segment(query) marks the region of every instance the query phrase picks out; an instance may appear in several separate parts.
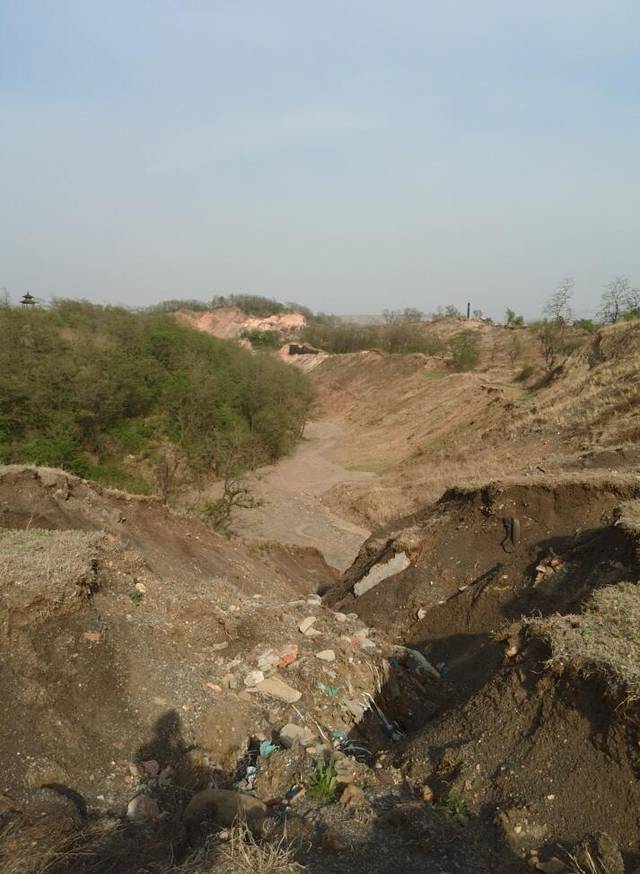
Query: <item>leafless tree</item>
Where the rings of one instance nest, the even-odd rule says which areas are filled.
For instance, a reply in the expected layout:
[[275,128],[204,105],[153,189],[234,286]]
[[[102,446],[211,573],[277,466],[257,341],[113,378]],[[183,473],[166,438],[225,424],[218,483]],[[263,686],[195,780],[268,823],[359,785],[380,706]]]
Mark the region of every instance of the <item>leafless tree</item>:
[[632,288],[627,277],[619,276],[606,285],[602,298],[602,304],[598,315],[604,323],[613,324],[617,322],[630,312],[637,312],[640,308],[640,289]]

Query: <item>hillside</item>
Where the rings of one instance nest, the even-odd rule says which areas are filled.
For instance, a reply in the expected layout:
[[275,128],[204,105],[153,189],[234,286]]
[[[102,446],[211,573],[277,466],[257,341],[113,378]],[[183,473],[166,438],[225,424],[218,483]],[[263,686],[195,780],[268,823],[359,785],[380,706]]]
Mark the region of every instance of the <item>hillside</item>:
[[[637,363],[640,359],[640,328],[633,322],[608,327],[581,339],[581,347],[569,355],[550,381],[545,376],[533,331],[519,328],[515,336],[521,337],[522,359],[512,362],[508,354],[514,332],[503,328],[481,328],[483,354],[475,371],[453,374],[447,359],[419,356],[383,356],[374,352],[330,357],[312,371],[320,415],[342,421],[349,435],[335,456],[343,464],[376,473],[375,482],[335,488],[333,499],[356,519],[369,524],[381,523],[397,515],[406,515],[428,500],[435,500],[447,486],[481,482],[510,473],[531,473],[543,469],[571,469],[597,463],[614,467],[625,466],[623,451],[616,457],[602,455],[602,449],[637,442],[640,434]],[[532,373],[524,383],[518,379],[524,359],[533,365]],[[592,461],[580,458],[584,452]]]

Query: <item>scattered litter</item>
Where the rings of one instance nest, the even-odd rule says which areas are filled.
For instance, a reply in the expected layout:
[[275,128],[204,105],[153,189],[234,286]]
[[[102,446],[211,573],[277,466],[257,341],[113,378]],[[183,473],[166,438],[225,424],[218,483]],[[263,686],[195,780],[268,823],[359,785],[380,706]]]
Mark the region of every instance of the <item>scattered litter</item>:
[[249,765],[246,770],[245,775],[243,779],[234,784],[235,788],[239,789],[240,791],[249,792],[253,790],[257,772],[257,768],[253,765]]
[[334,685],[319,683],[318,687],[322,692],[330,697],[336,697],[339,691],[339,687]]
[[101,638],[101,633],[97,631],[88,631],[83,633],[83,639],[90,642],[100,642]]
[[269,756],[281,749],[280,745],[268,740],[260,742],[259,751],[259,756],[262,758],[269,758]]
[[420,607],[417,611],[416,615],[418,620],[420,621],[425,618],[426,614],[427,616],[427,612],[424,607]]

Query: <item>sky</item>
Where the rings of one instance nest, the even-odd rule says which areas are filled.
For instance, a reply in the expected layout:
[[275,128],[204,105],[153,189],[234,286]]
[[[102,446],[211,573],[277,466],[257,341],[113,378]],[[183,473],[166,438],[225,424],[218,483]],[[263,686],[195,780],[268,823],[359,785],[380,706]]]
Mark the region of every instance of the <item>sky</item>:
[[429,312],[441,305],[471,306],[499,319],[507,306],[533,318],[565,275],[576,278],[574,309],[586,317],[596,312],[603,285],[619,274],[640,286],[640,4],[635,0],[460,0],[452,3],[407,0],[0,0],[0,283],[15,299],[27,289],[44,300],[54,296],[142,306],[169,298],[210,298],[213,294],[250,293],[296,301],[323,312],[370,313],[410,306]]

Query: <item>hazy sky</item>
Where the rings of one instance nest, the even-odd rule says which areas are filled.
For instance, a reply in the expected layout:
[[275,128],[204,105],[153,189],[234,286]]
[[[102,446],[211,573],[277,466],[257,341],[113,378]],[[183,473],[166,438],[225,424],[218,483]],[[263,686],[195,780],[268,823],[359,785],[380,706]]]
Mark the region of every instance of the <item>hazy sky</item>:
[[640,4],[635,0],[461,0],[447,4],[425,0],[99,0],[0,0],[0,283],[15,297],[27,288],[40,297],[69,296],[140,305],[171,297],[207,297],[232,291],[264,294],[334,312],[370,312],[410,305],[430,310],[442,304],[472,305],[499,317],[507,304],[532,316],[565,273],[576,277],[576,308],[587,314],[595,308],[603,283],[621,273],[640,286]]

